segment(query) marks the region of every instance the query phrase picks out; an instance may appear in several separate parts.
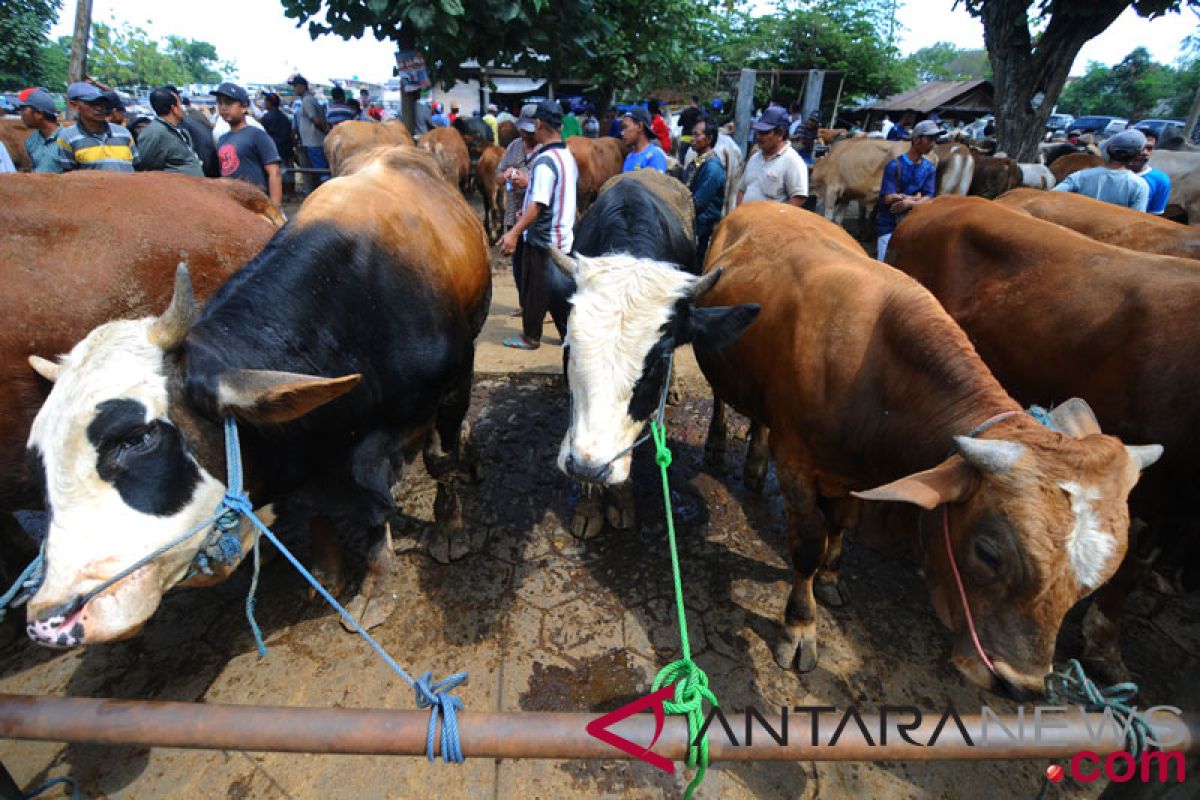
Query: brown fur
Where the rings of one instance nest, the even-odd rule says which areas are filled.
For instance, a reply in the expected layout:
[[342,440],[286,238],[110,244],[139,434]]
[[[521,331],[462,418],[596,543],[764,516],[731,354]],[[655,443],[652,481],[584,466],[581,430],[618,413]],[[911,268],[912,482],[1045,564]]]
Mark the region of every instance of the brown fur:
[[595,199],[604,184],[612,177],[621,173],[626,152],[621,142],[611,137],[602,137],[597,139],[575,136],[566,140],[566,144],[576,161],[579,172],[577,187],[577,213],[581,216]]
[[381,123],[358,120],[352,120],[335,125],[327,135],[324,142],[324,149],[332,176],[337,177],[343,174],[346,162],[356,153],[362,150],[383,145],[391,146],[400,145],[414,146],[415,142],[404,123],[398,120],[391,120]]
[[1054,176],[1056,184],[1061,182],[1069,175],[1082,170],[1103,165],[1104,161],[1099,156],[1084,152],[1085,153],[1072,153],[1058,158],[1049,166]]
[[515,123],[508,121],[498,122],[497,131],[499,141],[498,143],[500,147],[505,148],[519,136],[519,131]]
[[812,193],[824,202],[823,212],[826,219],[834,220],[840,223],[849,200],[858,200],[860,204],[860,218],[868,217],[878,201],[884,169],[887,163],[908,150],[910,145],[905,142],[892,142],[876,139],[861,138],[844,140],[834,145],[827,155],[817,161],[812,170]]
[[470,158],[466,143],[461,134],[451,126],[442,128],[434,128],[420,137],[418,147],[432,154],[439,166],[442,176],[453,185],[458,186],[464,195],[470,190]]
[[24,146],[24,141],[32,133],[32,129],[27,128],[18,116],[2,116],[0,120],[0,143],[6,147],[16,169],[21,172],[29,172],[32,168],[32,162]]
[[975,164],[968,194],[993,199],[1010,190],[1021,186],[1023,178],[1020,168],[1014,159],[1000,156],[989,156],[972,152]]
[[504,190],[504,182],[496,172],[505,152],[505,148],[489,145],[480,156],[476,168],[475,179],[477,187],[483,200],[484,210],[484,224],[490,244],[494,244],[502,234],[505,203]]

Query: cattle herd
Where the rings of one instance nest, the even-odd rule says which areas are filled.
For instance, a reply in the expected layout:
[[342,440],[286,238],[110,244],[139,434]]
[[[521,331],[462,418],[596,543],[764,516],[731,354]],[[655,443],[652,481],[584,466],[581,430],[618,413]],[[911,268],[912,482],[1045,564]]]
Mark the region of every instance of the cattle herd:
[[[690,344],[714,394],[706,457],[715,468],[726,456],[726,403],[751,420],[745,485],[760,490],[772,462],[785,505],[793,579],[774,653],[781,668],[811,671],[818,662],[817,601],[837,606],[850,600],[839,577],[843,540],[861,521],[913,540],[936,614],[952,633],[951,662],[972,683],[1020,695],[1040,693],[1067,610],[1090,595],[1083,656],[1107,678],[1124,674],[1117,637],[1123,599],[1166,557],[1171,568],[1158,585],[1188,584],[1195,559],[1189,481],[1200,464],[1200,351],[1200,230],[1067,194],[1019,188],[1046,175],[954,144],[941,146],[938,181],[948,195],[914,209],[897,229],[884,265],[834,222],[793,206],[761,202],[738,207],[717,227],[701,274],[695,274],[690,197],[673,178],[654,173],[619,177],[619,142],[570,139],[580,170],[581,211],[574,253],[554,253],[552,314],[561,331],[571,414],[556,463],[563,474],[593,487],[571,527],[579,537],[630,524],[632,448],[666,392],[673,351]],[[442,562],[465,555],[458,479],[477,474],[465,425],[477,342],[492,293],[488,243],[498,235],[497,149],[470,132],[442,128],[413,143],[403,125],[349,122],[327,139],[333,174],[286,224],[261,195],[241,184],[166,174],[2,176],[0,202],[14,215],[5,231],[2,354],[9,388],[0,398],[0,492],[8,510],[46,508],[45,578],[27,605],[27,633],[41,645],[71,647],[129,638],[147,624],[170,588],[221,581],[237,562],[206,576],[192,569],[205,529],[96,594],[92,590],[211,515],[226,489],[223,420],[239,422],[247,487],[255,507],[285,509],[310,521],[314,572],[336,592],[347,588],[338,529],[366,530],[366,569],[348,609],[368,627],[386,622],[396,603],[385,588],[393,562],[388,525],[400,470],[418,454],[437,483],[435,557]],[[839,221],[849,199],[870,210],[884,163],[907,145],[857,138],[836,144],[812,173],[826,215]],[[466,201],[473,162],[484,203],[484,223]],[[9,533],[7,566],[24,551]],[[86,215],[65,200],[88,197]]]

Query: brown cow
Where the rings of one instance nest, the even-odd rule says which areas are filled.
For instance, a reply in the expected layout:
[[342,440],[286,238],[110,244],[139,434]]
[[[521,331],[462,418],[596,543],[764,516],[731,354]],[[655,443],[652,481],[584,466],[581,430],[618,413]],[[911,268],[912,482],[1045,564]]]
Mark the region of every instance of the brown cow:
[[565,141],[576,162],[579,173],[577,185],[577,213],[580,217],[595,199],[601,188],[610,178],[621,173],[626,154],[620,141],[609,137],[603,137],[595,139],[574,135]]
[[975,160],[968,145],[956,142],[947,142],[937,145],[933,151],[937,161],[936,180],[936,190],[938,197],[950,194],[966,195],[970,189],[975,169]]
[[461,134],[452,127],[436,127],[421,136],[417,146],[431,153],[438,164],[442,175],[453,185],[457,185],[465,196],[470,190],[470,158],[466,144]]
[[1073,192],[1047,192],[1034,189],[1016,189],[998,198],[997,202],[1078,232],[1094,240],[1145,253],[1200,259],[1200,230],[1152,215],[1097,200]]
[[[1162,463],[1147,474],[1131,498],[1131,508],[1169,548],[1182,548],[1195,529],[1196,512],[1191,493],[1199,463],[1195,443],[1200,437],[1200,317],[1200,273],[1194,260],[1136,252],[1109,245],[997,204],[969,198],[944,198],[922,207],[899,226],[893,237],[888,260],[920,280],[960,323],[1000,381],[1021,402],[1047,404],[1077,395],[1092,405],[1103,428],[1127,441],[1155,441],[1166,447]],[[1123,674],[1115,633],[1124,590],[1137,571],[1131,558],[1114,582],[1100,593],[1084,624],[1087,661],[1110,678]]]
[[1062,182],[1067,176],[1079,171],[1104,164],[1104,160],[1100,157],[1086,152],[1068,154],[1057,159],[1049,166],[1055,181],[1055,185]]
[[[956,634],[952,661],[973,683],[1041,694],[1062,620],[1069,608],[1113,574],[1126,548],[1127,498],[1139,471],[1162,448],[1126,449],[1114,436],[1080,435],[1089,422],[1085,404],[1077,401],[1058,413],[1056,422],[1076,436],[1054,432],[1023,412],[978,357],[964,333],[929,293],[906,275],[868,258],[848,234],[820,217],[783,204],[753,203],[736,210],[716,230],[706,265],[725,269],[720,282],[699,300],[700,307],[760,303],[760,318],[722,352],[696,345],[696,356],[718,399],[710,432],[709,452],[724,450],[724,400],[769,430],[769,446],[788,513],[788,540],[794,572],[784,637],[775,651],[780,666],[810,670],[817,664],[815,591],[838,606],[847,599],[837,583],[841,530],[855,526],[859,499],[906,502],[928,510],[945,507],[926,524],[933,531],[922,556],[936,614]],[[961,571],[974,624],[998,682],[975,649],[950,562],[951,554]]]
[[505,148],[513,141],[518,138],[519,132],[515,123],[507,120],[497,124],[497,131],[500,147]]
[[836,143],[825,156],[816,162],[811,173],[812,194],[823,200],[823,211],[825,218],[841,224],[849,200],[859,200],[860,231],[865,229],[865,220],[870,214],[878,201],[884,169],[887,163],[908,150],[910,143],[864,138],[853,138]]
[[476,185],[483,200],[484,212],[484,226],[490,244],[495,244],[503,233],[503,227],[505,204],[505,182],[498,176],[497,169],[505,152],[504,148],[492,145],[488,145],[481,154],[476,166],[475,177]]
[[972,151],[972,156],[975,164],[968,194],[993,199],[1010,190],[1022,186],[1023,175],[1017,162],[1013,159],[1001,156],[989,156]]
[[5,146],[17,170],[21,172],[29,172],[32,168],[32,162],[24,146],[24,141],[32,133],[32,129],[27,128],[19,117],[5,116],[0,118],[0,143]]
[[353,120],[338,124],[329,131],[324,142],[324,150],[333,178],[345,174],[347,160],[357,152],[378,146],[392,146],[401,145],[414,146],[415,142],[406,125],[401,120],[391,120],[381,123],[369,121]]

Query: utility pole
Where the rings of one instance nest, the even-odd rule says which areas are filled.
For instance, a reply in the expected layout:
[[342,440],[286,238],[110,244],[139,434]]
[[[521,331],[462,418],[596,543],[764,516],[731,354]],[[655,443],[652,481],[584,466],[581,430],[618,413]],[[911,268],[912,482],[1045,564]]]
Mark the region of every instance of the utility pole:
[[92,5],[92,0],[77,0],[77,5],[68,71],[68,83],[83,81],[87,73],[87,55],[91,23]]
[[1187,144],[1191,144],[1194,130],[1195,131],[1198,120],[1200,117],[1200,86],[1198,86],[1184,128],[1184,139]]

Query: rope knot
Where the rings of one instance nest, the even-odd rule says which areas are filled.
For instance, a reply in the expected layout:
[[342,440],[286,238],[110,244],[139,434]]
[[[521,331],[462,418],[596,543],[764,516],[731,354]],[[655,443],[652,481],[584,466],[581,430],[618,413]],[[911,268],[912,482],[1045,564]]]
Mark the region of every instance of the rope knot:
[[1132,682],[1124,682],[1101,689],[1088,677],[1079,661],[1072,658],[1063,672],[1053,672],[1045,677],[1046,698],[1052,703],[1067,705],[1082,705],[1088,713],[1100,713],[1107,709],[1111,709],[1118,722],[1124,725],[1126,744],[1126,750],[1135,757],[1154,747],[1148,742],[1151,731],[1148,724],[1130,704],[1134,701],[1139,691],[1137,684]]
[[456,713],[464,708],[461,699],[448,693],[467,680],[467,673],[463,672],[457,673],[434,683],[431,672],[428,671],[413,683],[416,704],[419,709],[431,708],[431,712],[427,734],[427,757],[430,762],[435,761],[434,742],[439,714],[442,719],[441,753],[444,761],[448,763],[464,763],[459,737]]

